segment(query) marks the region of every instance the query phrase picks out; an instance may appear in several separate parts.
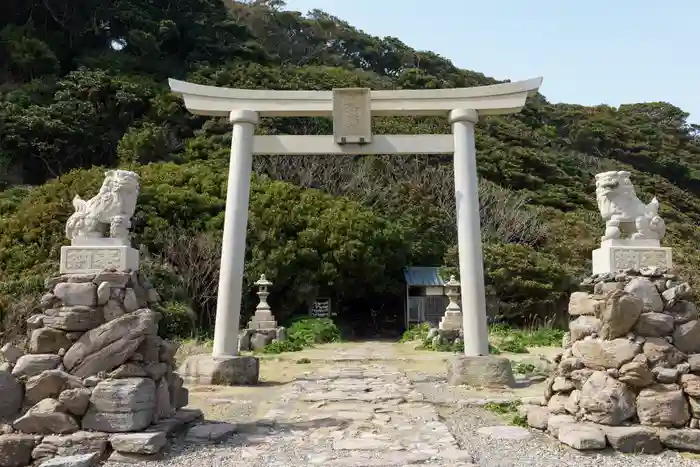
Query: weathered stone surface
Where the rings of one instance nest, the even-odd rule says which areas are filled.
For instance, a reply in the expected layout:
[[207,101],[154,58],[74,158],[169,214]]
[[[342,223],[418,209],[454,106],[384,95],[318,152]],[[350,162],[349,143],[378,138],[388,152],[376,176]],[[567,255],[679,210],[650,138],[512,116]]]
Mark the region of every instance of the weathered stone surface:
[[547,431],[554,436],[557,437],[559,432],[560,427],[566,424],[577,423],[574,417],[565,413],[564,415],[551,415],[548,420]]
[[618,379],[629,386],[635,388],[643,388],[653,383],[654,377],[646,362],[646,357],[644,357],[644,361],[639,360],[635,357],[632,361],[625,364],[620,368]]
[[692,397],[700,398],[700,376],[692,374],[683,374],[680,378],[681,385],[685,393]]
[[70,373],[80,377],[85,377],[103,371],[109,371],[124,363],[139,346],[146,335],[157,333],[157,315],[150,310],[142,309],[115,319],[85,333],[68,351],[64,357],[63,362]]
[[629,281],[624,290],[628,293],[636,296],[642,300],[645,310],[655,312],[661,312],[664,307],[663,301],[656,287],[651,280],[645,277],[636,277]]
[[118,367],[113,371],[109,375],[109,377],[114,379],[133,378],[140,378],[149,377],[149,374],[145,370],[141,364],[134,362],[126,362]]
[[654,312],[649,312],[645,313],[642,313],[634,327],[634,333],[641,336],[650,337],[661,337],[669,335],[672,333],[674,326],[674,320],[673,316],[667,314]]
[[601,307],[597,316],[601,322],[601,326],[598,333],[601,338],[609,340],[624,336],[632,329],[641,314],[644,307],[644,303],[641,298],[630,294],[621,290],[614,290],[608,294],[603,307]]
[[660,439],[655,430],[647,427],[639,426],[614,427],[610,426],[600,426],[604,432],[609,443],[617,451],[625,453],[632,453],[655,454],[661,452],[663,449]]
[[668,307],[675,305],[678,301],[683,300],[687,298],[691,295],[692,289],[688,283],[682,283],[669,288],[662,293],[663,298],[666,302]]
[[555,394],[548,400],[547,408],[551,414],[563,414],[567,413],[566,406],[569,398],[569,394]]
[[552,386],[552,390],[556,392],[568,392],[574,389],[575,387],[574,383],[568,379],[563,377],[557,376],[555,378]]
[[123,307],[119,301],[115,299],[109,299],[102,309],[105,322],[109,322],[118,318],[126,313]]
[[700,373],[700,354],[691,354],[687,356],[687,364],[688,362],[690,372],[696,373]]
[[115,434],[110,437],[110,442],[114,450],[124,453],[151,454],[155,454],[163,450],[167,442],[167,438],[163,432],[143,432],[141,433],[133,433]]
[[71,306],[47,311],[47,316],[43,319],[44,326],[69,332],[86,331],[97,327],[104,322],[102,313],[96,308],[81,306]]
[[251,350],[256,351],[260,350],[269,344],[273,340],[273,336],[263,333],[257,332],[251,336],[250,341],[250,346]]
[[156,392],[156,385],[150,378],[128,378],[126,379],[107,380],[101,382],[93,389],[90,401],[91,407],[100,412],[110,412],[114,413],[123,412],[132,412],[144,410],[152,410],[155,408]]
[[572,347],[573,356],[580,359],[585,366],[592,369],[597,370],[612,368],[618,369],[625,363],[632,360],[641,350],[640,345],[623,338],[620,338],[608,341],[603,341],[596,339],[592,339],[575,342]]
[[700,352],[700,320],[694,320],[678,325],[675,329],[672,336],[674,345],[682,352],[691,353]]
[[86,306],[96,306],[97,302],[96,285],[92,283],[89,282],[85,283],[61,283],[56,285],[53,291],[54,295],[63,302],[64,306],[77,306],[81,305]]
[[38,434],[59,434],[70,433],[78,431],[78,425],[73,417],[62,411],[62,407],[56,399],[44,399],[29,409],[23,416],[19,418],[13,423],[13,427],[17,430],[25,433]]
[[600,329],[602,324],[600,320],[593,316],[584,315],[580,316],[569,324],[569,330],[571,342],[575,342],[580,340],[587,336],[597,333]]
[[657,381],[661,383],[674,383],[678,382],[679,372],[677,368],[666,368],[658,367],[651,370],[655,376]]
[[42,314],[36,314],[31,316],[26,320],[27,326],[28,331],[32,331],[36,329],[40,328],[44,326],[43,321],[46,315]]
[[91,430],[100,431],[108,433],[119,433],[137,431],[143,430],[151,424],[153,415],[153,410],[144,410],[132,412],[124,412],[120,413],[114,412],[99,412],[90,407],[82,420],[82,428],[85,430]]
[[96,453],[90,453],[86,454],[82,454],[70,456],[61,456],[52,458],[45,461],[40,464],[39,467],[92,467],[97,465],[101,461]]
[[79,417],[83,416],[87,410],[91,395],[92,390],[88,388],[76,388],[74,389],[67,389],[61,392],[58,398],[59,403],[63,405],[68,412]]
[[507,358],[490,356],[479,356],[475,357],[459,356],[448,362],[447,367],[447,382],[451,385],[466,385],[478,387],[514,387],[515,383],[510,362]]
[[130,378],[103,381],[97,384],[93,390],[88,411],[82,421],[82,429],[101,431],[111,433],[117,433],[142,430],[151,424],[156,406],[156,385],[150,378]]
[[194,426],[188,430],[185,440],[186,443],[197,444],[213,444],[218,443],[228,438],[236,432],[236,426],[228,423],[206,423]]
[[581,392],[579,389],[575,389],[570,393],[565,406],[565,410],[572,415],[576,415],[579,411],[580,406]]
[[6,361],[14,365],[24,354],[21,349],[14,345],[10,343],[5,343],[0,350],[0,357]]
[[0,371],[0,420],[12,418],[18,414],[22,406],[24,395],[23,387],[13,375],[6,371]]
[[145,338],[140,346],[137,350],[137,353],[142,354],[144,363],[152,364],[160,362],[160,352],[161,348],[164,344],[164,342],[158,335],[150,335]]
[[196,355],[187,358],[178,371],[186,380],[199,384],[228,385],[253,385],[258,383],[259,375],[259,360],[254,357],[240,355],[235,357],[215,357],[211,355]]
[[100,284],[103,282],[107,282],[111,287],[116,288],[122,288],[126,287],[130,277],[128,273],[120,272],[116,272],[104,271],[95,275],[93,282],[96,284]]
[[25,385],[25,398],[27,404],[35,404],[44,399],[51,398],[57,398],[63,390],[79,388],[83,387],[82,383],[79,378],[74,377],[59,369],[47,370],[39,374],[28,379]]
[[659,430],[658,433],[662,444],[668,448],[680,451],[700,452],[700,430],[694,429],[666,429],[664,430]]
[[608,425],[617,425],[635,415],[635,403],[634,396],[625,384],[611,377],[606,372],[594,372],[582,387],[579,405],[587,420]]
[[4,434],[0,436],[0,467],[23,467],[30,464],[32,451],[40,439],[38,436],[27,434]]
[[101,306],[105,305],[111,297],[111,287],[109,282],[104,281],[99,284],[97,288],[97,305]]
[[38,354],[58,353],[60,349],[67,349],[72,345],[72,341],[66,336],[66,333],[60,330],[44,327],[32,331],[30,335],[29,349],[31,353]]
[[686,356],[667,341],[667,340],[660,338],[647,338],[643,345],[643,354],[646,356],[651,367],[659,366],[668,367],[674,367],[683,361]]
[[154,411],[153,420],[155,422],[173,415],[175,410],[171,404],[171,398],[169,390],[168,383],[165,379],[161,379],[157,384],[156,393],[156,403]]
[[180,409],[171,417],[161,420],[157,423],[147,428],[146,431],[150,432],[153,431],[160,431],[169,437],[174,435],[191,423],[202,420],[203,418],[202,412],[198,409]]
[[106,449],[108,441],[108,435],[104,433],[99,433],[83,431],[77,431],[77,432],[65,435],[53,435],[45,436],[31,454],[34,459],[39,459],[57,456],[71,456],[83,454],[96,453],[98,457],[102,456]]
[[12,372],[13,376],[20,378],[25,378],[34,376],[46,370],[56,369],[61,362],[61,357],[54,354],[29,354],[21,357],[14,366]]
[[676,323],[681,324],[691,321],[699,319],[698,308],[694,303],[686,301],[678,301],[678,302],[669,308],[668,308],[667,312],[671,314],[674,318]]
[[636,400],[637,410],[637,414],[641,424],[646,425],[664,427],[682,427],[690,420],[690,411],[688,403],[679,386],[672,384],[657,384],[641,390]]
[[569,423],[563,425],[559,428],[558,435],[559,441],[577,450],[599,450],[606,448],[606,437],[602,430],[597,426],[590,424]]
[[548,420],[551,415],[549,411],[546,407],[534,406],[528,406],[525,416],[529,426],[542,430],[546,430],[548,425]]
[[587,292],[573,292],[570,297],[568,310],[570,315],[575,316],[584,315],[588,315],[592,316],[596,314],[596,310],[599,305],[599,301],[594,299]]

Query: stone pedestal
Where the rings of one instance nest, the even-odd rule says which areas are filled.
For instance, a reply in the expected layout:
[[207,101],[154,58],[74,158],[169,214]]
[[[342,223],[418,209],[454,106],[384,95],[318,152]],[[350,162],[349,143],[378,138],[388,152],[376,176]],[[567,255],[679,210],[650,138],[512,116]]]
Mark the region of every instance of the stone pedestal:
[[672,265],[672,253],[670,247],[661,247],[658,240],[640,240],[618,239],[601,241],[601,247],[593,251],[593,274],[613,273],[629,269],[634,269],[638,270],[647,267],[669,269]]
[[187,383],[194,384],[221,385],[256,385],[259,380],[259,359],[251,356],[216,356],[204,354],[188,357],[178,370],[179,373]]
[[126,245],[108,245],[95,244],[91,245],[80,245],[64,246],[61,248],[60,269],[60,274],[95,274],[105,270],[130,271],[135,271],[139,269],[139,251]]
[[257,309],[252,317],[249,322],[248,328],[258,330],[275,330],[277,327],[277,323],[271,311],[262,309]]
[[451,385],[466,385],[475,387],[496,388],[514,387],[516,383],[512,371],[510,360],[504,357],[492,356],[459,356],[447,363],[447,382]]

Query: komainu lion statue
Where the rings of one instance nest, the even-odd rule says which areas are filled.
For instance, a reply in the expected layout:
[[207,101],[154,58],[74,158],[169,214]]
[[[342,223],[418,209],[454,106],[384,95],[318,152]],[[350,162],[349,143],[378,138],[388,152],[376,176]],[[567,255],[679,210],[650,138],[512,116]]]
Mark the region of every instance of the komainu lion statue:
[[119,239],[128,240],[131,226],[131,219],[135,211],[140,186],[139,181],[139,176],[134,172],[122,170],[110,170],[105,173],[105,178],[97,196],[85,201],[76,195],[73,201],[75,211],[67,220],[65,233],[67,238],[73,240],[77,238],[103,238],[108,227],[110,237]]
[[661,240],[665,233],[665,221],[658,215],[659,203],[655,197],[647,206],[638,198],[630,178],[630,173],[626,171],[610,171],[595,175],[597,203],[602,217],[606,222],[605,235],[600,239],[604,240],[621,238],[622,234],[629,235],[630,239],[642,239]]

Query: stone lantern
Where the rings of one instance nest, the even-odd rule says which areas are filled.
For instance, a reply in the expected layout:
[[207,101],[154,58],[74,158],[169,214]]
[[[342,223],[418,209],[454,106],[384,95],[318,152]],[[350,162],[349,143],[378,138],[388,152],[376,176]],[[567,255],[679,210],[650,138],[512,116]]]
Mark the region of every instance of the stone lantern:
[[271,330],[277,328],[277,324],[271,311],[271,309],[267,301],[268,295],[269,297],[268,287],[272,285],[271,281],[267,280],[264,274],[262,274],[259,280],[254,283],[260,289],[257,293],[260,299],[259,303],[256,308],[254,316],[250,319],[249,326],[250,329]]
[[444,315],[439,324],[439,329],[442,330],[453,331],[462,329],[462,315],[458,301],[460,284],[453,274],[445,285],[447,290],[446,294],[449,300],[449,302]]

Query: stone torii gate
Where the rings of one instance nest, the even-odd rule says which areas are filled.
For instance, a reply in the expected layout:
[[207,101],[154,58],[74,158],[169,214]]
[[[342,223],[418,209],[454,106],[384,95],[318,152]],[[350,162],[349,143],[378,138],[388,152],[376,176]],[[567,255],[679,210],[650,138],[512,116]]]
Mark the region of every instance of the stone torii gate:
[[[253,155],[306,154],[334,155],[407,154],[454,154],[454,173],[465,356],[486,356],[489,352],[486,313],[474,127],[479,115],[514,114],[522,109],[527,98],[538,91],[542,77],[530,80],[479,87],[429,90],[371,90],[363,88],[348,88],[329,91],[288,91],[236,89],[201,85],[170,79],[169,84],[173,92],[183,98],[186,107],[192,114],[230,118],[232,125],[232,139],[224,224],[213,356],[218,361],[237,357],[242,283],[244,266],[249,197]],[[371,123],[372,116],[446,116],[452,125],[452,135],[372,135]],[[333,117],[334,135],[294,135],[253,136],[260,117]]]

